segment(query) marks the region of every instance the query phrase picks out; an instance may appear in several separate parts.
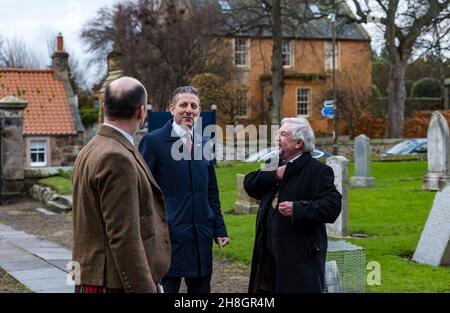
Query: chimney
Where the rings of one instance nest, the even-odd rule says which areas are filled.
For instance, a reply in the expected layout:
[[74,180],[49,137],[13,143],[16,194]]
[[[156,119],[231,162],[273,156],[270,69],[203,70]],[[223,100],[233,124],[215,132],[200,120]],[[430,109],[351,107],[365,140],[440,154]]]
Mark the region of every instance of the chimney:
[[57,43],[56,52],[64,52],[64,50],[63,37],[61,33],[59,33],[57,37]]
[[68,61],[69,55],[64,50],[63,36],[60,32],[57,37],[56,50],[52,56],[52,67],[55,80],[69,80],[69,65]]

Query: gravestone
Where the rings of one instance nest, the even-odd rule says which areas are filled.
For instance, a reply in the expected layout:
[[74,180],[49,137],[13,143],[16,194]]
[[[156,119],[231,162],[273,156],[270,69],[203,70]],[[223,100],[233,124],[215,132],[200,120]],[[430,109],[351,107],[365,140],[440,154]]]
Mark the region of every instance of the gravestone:
[[23,127],[23,110],[27,107],[27,102],[12,96],[8,96],[0,100],[0,129],[1,169],[2,173],[1,177],[2,181],[0,192],[4,195],[13,195],[23,192],[25,155],[24,152]]
[[245,176],[241,174],[237,174],[237,182],[238,198],[236,202],[235,203],[235,214],[247,214],[254,213],[258,212],[259,204],[257,200],[250,197],[245,190],[243,184]]
[[375,186],[375,178],[370,176],[370,159],[369,161],[370,153],[370,139],[366,136],[362,134],[355,138],[355,146],[354,150],[355,164],[355,175],[351,179],[351,187],[356,188],[366,188]]
[[423,179],[423,190],[438,191],[442,190],[450,181],[449,161],[450,157],[449,127],[445,118],[438,112],[433,112],[431,120],[428,129],[427,137],[428,161],[428,170]]
[[327,159],[326,163],[333,169],[335,177],[335,181],[334,182],[337,189],[342,195],[342,209],[340,214],[335,223],[331,224],[326,224],[327,228],[327,234],[333,237],[343,237],[348,236],[348,198],[349,176],[349,160],[342,156],[332,156]]
[[413,260],[420,263],[435,266],[450,266],[450,186],[448,186],[440,192],[437,192],[429,215],[417,247],[413,257]]

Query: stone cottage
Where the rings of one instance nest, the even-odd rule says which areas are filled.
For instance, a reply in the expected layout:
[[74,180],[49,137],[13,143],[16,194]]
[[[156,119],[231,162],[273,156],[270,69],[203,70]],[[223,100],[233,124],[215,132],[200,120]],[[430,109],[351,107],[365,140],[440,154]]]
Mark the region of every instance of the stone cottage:
[[46,70],[38,69],[0,69],[0,100],[9,97],[14,97],[28,103],[23,112],[23,136],[25,168],[40,167],[67,166],[72,165],[83,144],[83,138],[84,128],[79,115],[77,102],[69,78],[69,65],[68,61],[69,55],[64,51],[63,38],[61,34],[57,37],[56,50],[53,55],[51,69]]

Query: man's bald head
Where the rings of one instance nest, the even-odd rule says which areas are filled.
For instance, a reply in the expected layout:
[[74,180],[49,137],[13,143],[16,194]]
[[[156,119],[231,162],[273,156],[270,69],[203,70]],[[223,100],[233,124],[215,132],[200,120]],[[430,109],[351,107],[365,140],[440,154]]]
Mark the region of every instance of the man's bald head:
[[140,107],[147,104],[147,93],[144,86],[136,79],[129,77],[122,77],[109,83],[105,91],[105,115],[110,118],[123,119],[131,119],[139,108]]

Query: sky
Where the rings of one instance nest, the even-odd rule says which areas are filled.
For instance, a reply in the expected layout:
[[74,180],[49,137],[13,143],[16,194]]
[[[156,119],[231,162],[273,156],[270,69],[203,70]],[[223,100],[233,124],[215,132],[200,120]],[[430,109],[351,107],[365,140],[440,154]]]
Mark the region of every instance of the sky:
[[[80,33],[83,25],[90,19],[95,16],[97,12],[101,7],[114,4],[116,0],[5,0],[0,0],[0,34],[9,38],[16,37],[24,40],[30,48],[34,49],[40,56],[45,65],[50,65],[51,61],[49,55],[47,45],[49,38],[56,37],[60,31],[64,38],[65,50],[77,55],[75,56],[83,62],[86,58],[86,54],[80,38]],[[95,80],[95,76],[89,74],[91,83]]]
[[[66,51],[75,54],[77,58],[82,62],[86,61],[87,56],[80,38],[80,33],[83,26],[89,19],[93,18],[101,7],[114,5],[119,0],[5,0],[0,0],[0,33],[9,38],[16,37],[23,39],[30,48],[34,49],[37,54],[39,54],[45,65],[50,65],[51,61],[48,52],[47,43],[49,38],[56,37],[59,32],[63,33]],[[93,83],[101,77],[96,77],[96,73],[90,73],[86,75],[89,84]],[[372,34],[374,28],[369,25],[369,33]],[[376,48],[375,43],[372,44]]]

